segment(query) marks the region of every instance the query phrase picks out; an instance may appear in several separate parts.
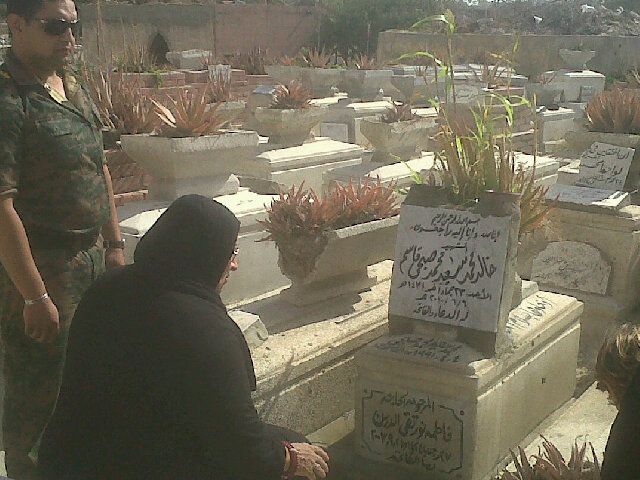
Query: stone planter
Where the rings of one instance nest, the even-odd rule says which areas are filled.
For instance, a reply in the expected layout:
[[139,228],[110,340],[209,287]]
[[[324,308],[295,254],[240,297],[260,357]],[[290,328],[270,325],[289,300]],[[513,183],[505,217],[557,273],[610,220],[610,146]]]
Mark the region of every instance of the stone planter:
[[342,70],[338,69],[318,68],[302,68],[301,71],[302,79],[308,86],[311,90],[313,96],[317,98],[331,96],[333,95],[333,88],[338,86],[340,84],[342,76]]
[[[387,219],[377,220],[328,232],[317,244],[311,245],[304,239],[300,239],[300,244],[295,247],[295,253],[284,252],[279,248],[279,265],[283,274],[292,280],[292,286],[281,293],[288,302],[298,305],[304,305],[317,302],[341,295],[364,291],[377,283],[377,279],[368,276],[367,267],[385,260],[393,258],[396,234],[399,217],[395,216]],[[314,262],[311,255],[317,255]]]
[[365,101],[371,101],[380,96],[380,91],[386,83],[390,83],[393,75],[393,70],[344,70],[342,76],[341,88],[348,94],[350,98],[356,98]]
[[212,52],[208,50],[192,49],[193,50],[177,51],[171,51],[166,53],[166,59],[174,66],[178,69],[191,70],[205,70],[207,69],[206,65],[207,61],[211,56]]
[[391,79],[391,83],[400,93],[400,100],[404,102],[411,102],[413,98],[416,87],[416,75],[398,75],[394,74]]
[[152,199],[171,201],[185,194],[195,193],[211,197],[238,192],[239,181],[232,175],[234,163],[239,157],[256,156],[259,136],[254,132],[242,131],[228,131],[218,135],[198,137],[178,138],[170,138],[148,135],[123,135],[121,141],[123,150],[154,178],[149,188],[149,194]]
[[529,101],[533,102],[535,95],[536,105],[538,106],[553,107],[559,105],[562,92],[562,89],[554,87],[555,86],[536,83],[532,83],[526,86],[526,96]]
[[235,101],[228,101],[224,102],[218,107],[217,112],[226,122],[232,123],[240,118],[244,114],[246,107],[246,101],[237,100]]
[[560,49],[559,54],[562,59],[565,63],[567,68],[574,71],[579,71],[586,70],[586,64],[595,56],[596,52],[594,51],[584,51],[564,49]]
[[322,121],[326,113],[326,107],[313,107],[305,109],[293,109],[281,110],[262,107],[257,107],[254,114],[255,128],[259,135],[269,137],[269,143],[278,145],[283,148],[301,145],[309,136],[311,129]]
[[303,68],[298,66],[288,65],[265,65],[265,70],[270,77],[277,82],[283,84],[287,84],[294,80],[302,80],[302,74]]
[[435,121],[431,119],[420,119],[391,123],[385,123],[381,120],[363,119],[361,123],[361,132],[371,143],[375,150],[371,162],[389,164],[408,160],[417,156],[428,140],[429,129],[435,127]]

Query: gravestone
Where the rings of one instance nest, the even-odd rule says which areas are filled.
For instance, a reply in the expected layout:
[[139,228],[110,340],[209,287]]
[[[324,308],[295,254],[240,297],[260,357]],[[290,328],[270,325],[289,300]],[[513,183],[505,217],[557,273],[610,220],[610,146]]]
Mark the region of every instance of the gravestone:
[[517,252],[517,234],[519,227],[519,195],[486,192],[472,211],[450,206],[442,188],[422,186],[422,188],[413,187],[402,208],[396,244],[396,255],[389,302],[390,328],[395,332],[421,324],[458,328],[461,335],[470,338],[474,347],[489,354],[494,354],[505,345],[500,345],[504,339],[503,331],[511,304],[515,280],[515,260]]
[[580,186],[614,191],[623,190],[635,152],[633,148],[628,148],[596,142],[595,142],[582,155],[580,160],[579,173],[575,185]]
[[534,258],[532,270],[532,280],[544,285],[571,290],[578,290],[602,295],[606,295],[611,271],[611,264],[602,255],[598,249],[585,243],[569,241],[551,242],[542,252]]
[[452,206],[446,189],[422,185],[412,187],[401,210],[389,302],[389,336],[374,341],[357,355],[356,412],[355,440],[357,452],[376,464],[371,480],[394,478],[425,480],[480,480],[487,477],[515,446],[552,412],[571,397],[575,384],[581,306],[574,298],[537,291],[534,284],[528,286],[514,308],[515,272],[520,214],[519,195],[485,192],[471,209]]

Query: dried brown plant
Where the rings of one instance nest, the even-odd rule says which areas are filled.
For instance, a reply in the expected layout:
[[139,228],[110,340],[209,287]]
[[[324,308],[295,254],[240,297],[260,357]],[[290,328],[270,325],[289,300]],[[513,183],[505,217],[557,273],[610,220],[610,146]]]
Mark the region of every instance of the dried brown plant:
[[156,115],[162,123],[161,134],[170,138],[193,137],[218,134],[220,130],[226,123],[217,113],[217,109],[220,105],[219,103],[209,107],[206,90],[193,89],[180,91],[176,100],[169,97],[169,108],[153,100]]
[[213,103],[219,103],[229,101],[231,98],[231,81],[230,76],[224,75],[224,72],[216,72],[211,74],[207,87],[208,100]]
[[294,80],[286,85],[279,85],[275,87],[272,100],[269,108],[282,110],[287,109],[304,109],[312,107],[310,103],[312,95],[308,88],[301,82],[297,80]]
[[640,93],[633,90],[624,90],[615,88],[611,90],[602,92],[591,99],[587,106],[585,111],[589,130],[598,132],[613,133],[640,134]]
[[394,123],[398,122],[409,121],[417,119],[417,115],[413,113],[411,104],[406,103],[404,104],[395,104],[391,107],[387,108],[386,112],[381,116],[382,122],[387,123]]
[[350,62],[350,66],[358,70],[374,70],[378,68],[378,65],[376,59],[365,54],[361,54],[353,58]]
[[233,68],[244,70],[247,75],[266,75],[265,65],[267,64],[268,52],[267,50],[260,47],[254,47],[251,51],[242,53],[237,53],[231,57],[230,62]]
[[130,82],[125,82],[118,76],[111,74],[106,74],[101,70],[91,71],[84,65],[82,71],[85,82],[97,108],[102,122],[104,126],[121,134],[132,134],[151,133],[158,127],[159,123],[158,119],[154,112],[154,107],[151,100],[142,91],[140,86]]
[[309,66],[315,68],[326,68],[329,64],[331,58],[331,54],[325,53],[324,49],[320,50],[314,49],[310,49],[304,56],[305,63]]
[[330,192],[323,196],[319,196],[312,190],[305,190],[303,183],[298,189],[294,186],[287,192],[280,193],[279,198],[273,200],[268,210],[268,218],[261,222],[268,234],[264,241],[271,240],[275,242],[280,252],[280,264],[283,271],[295,278],[305,278],[313,270],[317,258],[325,248],[327,240],[324,234],[328,231],[390,217],[398,214],[394,191],[395,185],[383,186],[381,182],[367,179],[361,185],[347,184],[349,185],[334,184]]

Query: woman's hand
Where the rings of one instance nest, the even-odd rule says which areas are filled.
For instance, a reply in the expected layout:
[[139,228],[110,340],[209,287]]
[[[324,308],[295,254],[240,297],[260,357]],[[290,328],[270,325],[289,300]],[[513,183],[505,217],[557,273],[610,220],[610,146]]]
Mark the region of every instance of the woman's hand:
[[328,454],[320,447],[306,443],[293,443],[292,447],[296,450],[298,465],[295,475],[306,478],[310,480],[315,480],[325,478],[329,470],[328,464],[329,460]]

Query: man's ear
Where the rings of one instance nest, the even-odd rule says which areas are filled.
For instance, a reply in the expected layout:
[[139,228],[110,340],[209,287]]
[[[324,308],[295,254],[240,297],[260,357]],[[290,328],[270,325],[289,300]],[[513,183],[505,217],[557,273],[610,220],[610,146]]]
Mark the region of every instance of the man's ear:
[[13,13],[9,13],[6,19],[6,22],[9,27],[11,34],[14,35],[21,32],[25,29],[26,25],[26,20],[19,15]]

